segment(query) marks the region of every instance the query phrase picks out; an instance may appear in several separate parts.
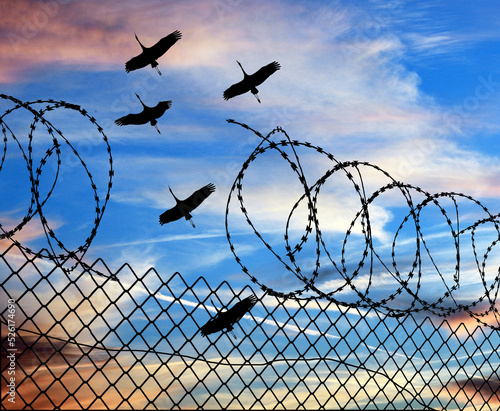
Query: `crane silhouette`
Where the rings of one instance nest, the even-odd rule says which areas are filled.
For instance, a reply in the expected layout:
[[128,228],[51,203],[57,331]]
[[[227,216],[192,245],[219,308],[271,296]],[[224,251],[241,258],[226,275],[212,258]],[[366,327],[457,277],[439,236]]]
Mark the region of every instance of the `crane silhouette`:
[[120,118],[114,121],[118,126],[129,125],[141,125],[150,122],[151,126],[154,126],[160,135],[161,133],[157,125],[157,119],[161,117],[171,106],[172,103],[171,100],[165,101],[161,101],[154,107],[150,107],[145,105],[140,98],[136,92],[136,95],[143,107],[143,111],[139,113],[133,114],[129,114]]
[[145,67],[150,64],[152,68],[154,68],[161,76],[161,73],[158,67],[158,63],[156,60],[160,58],[164,54],[180,39],[182,35],[180,31],[177,30],[161,39],[154,45],[148,48],[142,44],[135,33],[134,34],[142,49],[142,53],[135,57],[134,57],[125,63],[125,69],[127,73],[131,71]]
[[267,65],[262,67],[257,71],[254,74],[248,75],[243,68],[240,62],[238,60],[237,62],[242,71],[244,76],[243,80],[239,82],[234,84],[224,91],[223,96],[225,100],[227,100],[234,97],[245,93],[249,91],[254,95],[259,103],[261,103],[258,95],[258,91],[256,87],[263,83],[267,78],[280,69],[280,64],[275,61]]
[[159,216],[160,225],[178,220],[184,217],[188,221],[189,221],[194,229],[195,225],[192,220],[192,216],[190,213],[200,205],[211,193],[215,191],[215,184],[210,183],[199,189],[186,199],[181,201],[175,196],[170,187],[168,187],[177,204],[171,209],[167,210]]
[[251,310],[258,300],[254,294],[242,300],[237,303],[227,311],[218,310],[216,316],[211,318],[206,324],[202,326],[200,330],[202,337],[219,331],[232,332],[235,339],[236,337],[233,330],[236,323],[247,313]]

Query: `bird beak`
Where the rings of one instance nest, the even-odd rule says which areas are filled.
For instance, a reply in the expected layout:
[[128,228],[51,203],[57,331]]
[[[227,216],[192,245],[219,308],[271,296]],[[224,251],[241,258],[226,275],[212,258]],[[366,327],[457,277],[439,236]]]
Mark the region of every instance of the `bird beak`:
[[161,133],[157,125],[155,124],[154,126],[158,132],[160,135]]
[[261,103],[260,98],[259,100],[258,94],[254,94],[254,95],[259,103]]
[[187,220],[190,222],[193,228],[195,228],[195,224],[193,223],[192,219]]
[[162,74],[157,66],[154,67],[156,71],[157,71],[159,75],[163,75]]

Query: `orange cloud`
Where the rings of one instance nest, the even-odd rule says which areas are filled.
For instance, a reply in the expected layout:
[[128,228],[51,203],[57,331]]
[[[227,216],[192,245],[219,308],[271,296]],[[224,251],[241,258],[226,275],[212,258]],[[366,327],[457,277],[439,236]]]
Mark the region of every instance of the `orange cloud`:
[[135,31],[145,46],[150,46],[160,38],[177,29],[186,32],[182,42],[186,44],[185,51],[178,47],[169,52],[169,63],[183,65],[203,62],[216,64],[220,61],[214,55],[220,47],[230,49],[231,43],[223,26],[217,31],[210,31],[211,25],[219,23],[217,16],[217,9],[212,2],[198,2],[191,4],[174,5],[163,1],[152,1],[145,4],[130,0],[115,2],[51,0],[47,1],[19,0],[10,4],[2,10],[2,19],[0,29],[4,34],[0,39],[0,50],[4,63],[0,68],[0,83],[7,83],[21,80],[32,70],[63,66],[100,70],[119,69],[130,58],[140,53],[141,49],[134,38]]
[[480,308],[476,308],[473,312],[477,315],[472,317],[468,311],[461,311],[448,317],[447,318],[447,322],[454,333],[459,337],[466,337],[471,336],[483,328],[486,333],[491,329],[489,327],[485,327],[482,323],[484,323],[497,328],[499,327],[499,316],[491,310],[486,313],[488,306],[482,304]]
[[[86,409],[93,406],[102,409],[102,404],[95,394],[102,395],[102,400],[108,408],[115,409],[125,404],[127,408],[142,409],[147,405],[147,400],[141,392],[149,398],[154,398],[164,389],[157,384],[143,383],[147,378],[148,371],[153,374],[155,370],[147,370],[145,366],[134,366],[128,371],[131,378],[123,377],[123,367],[127,369],[127,363],[135,363],[135,358],[123,359],[131,353],[119,354],[113,359],[106,351],[92,350],[67,343],[58,339],[49,338],[28,334],[19,334],[16,339],[17,356],[14,363],[15,373],[15,402],[2,402],[6,409],[24,409],[26,403],[37,409],[52,409],[56,406],[62,409]],[[1,394],[3,399],[9,388],[6,383],[2,381]],[[3,373],[3,377],[10,382],[8,367]],[[137,385],[142,386],[139,392],[133,380],[137,380]]]
[[[21,0],[12,4],[2,23],[2,29],[6,34],[0,44],[0,51],[7,62],[0,72],[0,80],[7,81],[20,78],[26,70],[46,65],[69,64],[82,64],[87,63],[105,65],[110,63],[116,55],[116,48],[112,48],[106,38],[106,34],[113,30],[110,24],[103,19],[96,18],[94,25],[89,25],[85,18],[85,14],[81,14],[79,2],[65,4],[56,0],[45,2],[26,0]],[[86,39],[85,43],[81,41],[82,37]]]
[[496,406],[500,405],[500,381],[496,379],[472,378],[467,380],[461,380],[455,383],[448,385],[447,388],[461,400],[468,403],[472,403],[476,407],[484,406],[487,402],[490,406],[496,405]]
[[[127,56],[132,52],[138,52],[133,35],[133,19],[136,14],[133,9],[140,3],[121,2],[118,9],[116,3],[91,1],[83,2],[71,2],[60,0],[41,1],[27,0],[19,0],[9,5],[9,9],[3,14],[0,28],[5,34],[0,41],[0,51],[5,61],[0,70],[0,82],[7,82],[19,80],[31,69],[39,69],[46,66],[85,66],[97,69],[110,69],[119,62],[123,64]],[[125,13],[124,8],[130,9]]]
[[[4,237],[0,239],[0,253],[2,253],[6,250],[16,241],[22,245],[29,247],[32,242],[45,236],[45,232],[37,215],[35,215],[31,220],[18,231],[9,239]],[[4,215],[0,217],[0,222],[4,231],[9,231],[19,224],[22,220],[17,221],[10,217]],[[18,247],[14,247],[8,252],[10,257],[15,256],[24,258]],[[63,224],[57,221],[50,221],[49,224],[51,228],[55,230]],[[2,237],[6,232],[2,231],[1,233]]]
[[[227,66],[226,60],[235,64],[235,55],[245,55],[248,66],[253,67],[248,56],[267,56],[267,50],[263,50],[274,32],[277,24],[286,25],[279,28],[278,33],[295,33],[288,25],[276,19],[282,12],[281,6],[267,7],[265,13],[259,5],[243,2],[234,6],[228,2],[204,0],[189,2],[173,2],[158,0],[139,2],[132,0],[116,2],[52,0],[17,0],[3,9],[0,30],[4,35],[0,37],[0,50],[4,63],[0,68],[0,83],[16,82],[29,77],[31,72],[61,67],[91,70],[124,70],[125,61],[140,53],[141,49],[134,37],[134,31],[145,46],[151,46],[162,37],[176,30],[181,30],[183,36],[178,46],[172,48],[160,63],[172,66],[192,67],[205,66],[221,66],[235,74],[239,74],[237,66]],[[288,47],[289,39],[273,39],[273,56],[276,48],[282,49]],[[247,14],[266,15],[264,22],[261,18],[249,19]]]

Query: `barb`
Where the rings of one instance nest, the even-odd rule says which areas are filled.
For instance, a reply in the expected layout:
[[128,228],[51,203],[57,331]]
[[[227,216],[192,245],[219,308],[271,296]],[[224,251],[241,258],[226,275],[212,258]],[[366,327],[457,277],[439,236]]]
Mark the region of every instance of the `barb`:
[[[243,123],[228,118],[227,123],[237,124],[256,134],[262,140],[243,164],[232,186],[227,200],[225,220],[226,236],[235,259],[245,273],[249,275],[252,282],[260,286],[263,291],[281,298],[302,299],[326,299],[342,306],[372,308],[391,316],[398,317],[414,312],[427,311],[443,318],[458,312],[465,311],[483,325],[495,329],[500,329],[500,317],[496,303],[500,285],[500,269],[489,285],[486,279],[486,261],[495,245],[500,241],[500,214],[492,214],[477,200],[463,193],[453,192],[430,193],[417,186],[398,181],[378,166],[362,161],[340,161],[320,147],[307,142],[293,141],[282,128],[278,127],[265,136]],[[295,174],[304,192],[297,200],[288,215],[284,237],[287,260],[272,246],[256,228],[244,203],[243,189],[245,174],[256,157],[270,151],[276,151]],[[258,280],[237,254],[229,228],[229,219],[232,197],[236,197],[240,210],[251,229],[258,238],[286,269],[304,284],[302,288],[289,292],[275,290]],[[339,174],[347,178],[359,200],[360,206],[346,232],[340,251],[340,261],[334,258],[321,231],[317,208],[320,191],[329,178]],[[408,208],[408,212],[395,232],[391,248],[391,262],[385,261],[373,242],[371,206],[378,197],[391,190],[401,194]],[[421,212],[430,206],[437,207],[451,236],[456,252],[456,261],[452,284],[447,280],[433,257],[429,243],[424,236]],[[471,244],[476,264],[485,294],[468,304],[463,304],[454,296],[460,285],[460,270],[461,266],[460,237],[470,232]],[[333,166],[312,184],[308,183],[296,148],[308,150],[329,160]],[[413,263],[406,274],[399,268],[396,253],[399,239],[410,224],[415,233],[415,253]],[[424,260],[428,262],[443,283],[444,293],[434,301],[429,301],[421,296]],[[371,297],[376,263],[380,265],[399,285],[389,296],[377,301]],[[361,258],[353,270],[347,267],[347,245],[357,223],[361,226],[364,245]],[[324,292],[317,283],[320,267],[320,257],[329,261],[336,280],[343,282],[335,291]],[[291,220],[300,205],[305,203],[308,210],[307,223],[300,241],[294,245],[290,243]],[[480,209],[487,216],[463,228],[460,224],[458,200],[466,201]],[[314,232],[315,240],[314,268],[306,276],[296,258]],[[487,248],[482,259],[478,256],[476,234],[479,227],[486,225],[496,233],[496,237]],[[368,194],[363,176],[364,171],[380,173],[389,182]],[[407,308],[395,308],[388,305],[404,292],[412,299]],[[353,303],[337,299],[334,294],[351,289],[359,299]],[[355,279],[362,272],[367,273],[368,283],[364,291],[355,285]],[[444,200],[451,200],[455,216],[453,221],[442,204]],[[492,313],[496,324],[488,324],[482,319]],[[477,312],[477,306],[483,302],[489,304],[485,311]],[[273,140],[279,134],[283,135],[285,139]],[[304,297],[305,292],[313,292],[312,296]],[[418,202],[413,198],[417,196],[424,199]]]
[[[85,255],[96,234],[108,201],[114,175],[111,151],[108,139],[103,130],[94,117],[90,116],[86,110],[75,104],[50,99],[25,102],[11,96],[0,94],[0,98],[14,102],[15,106],[7,110],[0,117],[0,125],[2,130],[4,145],[2,158],[0,162],[0,173],[5,163],[7,151],[7,144],[10,138],[15,142],[26,164],[31,187],[31,200],[26,214],[15,227],[9,230],[0,224],[0,240],[9,239],[26,254],[51,260],[63,269],[71,272],[79,265],[86,271],[116,280],[115,275],[108,275],[100,272],[91,267],[83,261]],[[83,244],[74,249],[69,249],[61,240],[50,226],[44,214],[43,208],[53,193],[59,177],[62,161],[61,148],[63,142],[69,147],[88,177],[95,201],[95,216],[94,223],[89,235]],[[103,202],[99,197],[97,187],[87,165],[74,146],[55,125],[44,117],[44,113],[61,108],[75,111],[86,118],[94,125],[105,144],[109,160],[109,165],[107,190]],[[22,230],[34,216],[38,216],[44,231],[48,247],[36,252],[32,250],[15,239],[14,235]],[[23,147],[21,141],[14,133],[6,121],[8,115],[19,109],[28,110],[34,117],[29,129],[27,147]],[[40,123],[45,127],[52,140],[52,145],[47,148],[45,155],[38,164],[34,163],[33,154],[33,143],[35,130]],[[45,196],[42,195],[39,189],[44,168],[52,155],[57,158],[54,178]],[[61,266],[69,260],[74,262],[70,269]],[[36,110],[33,106],[37,104],[46,104],[45,108]]]

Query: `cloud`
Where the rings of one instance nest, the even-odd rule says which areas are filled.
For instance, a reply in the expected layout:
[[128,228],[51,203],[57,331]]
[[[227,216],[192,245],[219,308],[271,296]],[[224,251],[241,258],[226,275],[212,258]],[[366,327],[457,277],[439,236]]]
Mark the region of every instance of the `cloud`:
[[500,397],[498,393],[500,392],[500,380],[494,377],[487,379],[483,377],[474,377],[474,378],[459,380],[455,382],[448,384],[447,387],[451,392],[453,394],[458,396],[463,402],[471,403],[475,406],[482,406],[485,404],[500,406]]
[[[44,362],[49,362],[53,368],[66,368],[68,364],[74,364],[78,362],[87,349],[78,347],[68,342],[46,336],[42,337],[37,335],[21,332],[18,339],[16,339],[16,349],[22,354],[18,357],[17,361],[24,371],[30,371],[38,367],[38,363]],[[105,351],[100,351],[92,355],[93,360],[101,363],[106,360],[109,356]],[[82,365],[88,361],[84,360]]]
[[[148,375],[153,373],[152,368],[145,364],[137,365],[137,358],[130,352],[116,352],[80,346],[49,336],[41,337],[21,332],[16,339],[16,382],[26,375],[31,377],[23,379],[23,384],[16,387],[16,403],[20,404],[34,400],[33,404],[38,409],[52,409],[54,405],[75,408],[88,407],[95,403],[95,394],[100,395],[107,407],[116,408],[126,399],[127,406],[137,409],[144,408],[146,402],[143,395],[129,395],[137,389],[137,380],[144,382]],[[157,384],[141,384],[141,392],[148,398],[154,398],[165,389]],[[175,372],[181,368],[179,365],[169,363],[169,370],[156,371],[155,376],[160,379],[170,372]],[[129,364],[133,364],[133,373],[129,367],[130,378],[124,378],[123,370]],[[47,387],[47,396],[41,392]]]
[[[89,12],[92,8],[92,3],[88,2],[89,10],[81,10],[78,2],[63,2],[55,1],[45,2],[29,0],[21,0],[10,8],[7,19],[3,20],[2,29],[6,35],[0,45],[0,49],[3,55],[7,56],[9,64],[1,70],[1,78],[5,80],[19,80],[25,76],[27,71],[42,66],[54,67],[61,63],[71,66],[78,66],[98,63],[102,66],[109,65],[114,56],[115,60],[119,55],[116,51],[110,48],[106,40],[106,34],[115,31],[99,17],[90,25],[90,20],[85,21],[85,15],[89,16]],[[85,44],[78,40],[83,37],[89,41]],[[96,16],[103,16],[98,12]]]
[[[52,64],[54,53],[58,53],[62,64],[77,65],[90,70],[122,70],[124,61],[139,51],[132,32],[143,32],[143,41],[149,45],[163,35],[166,27],[183,30],[183,38],[169,53],[165,63],[199,90],[196,94],[197,104],[211,104],[215,114],[228,108],[219,96],[223,89],[241,76],[237,65],[228,63],[238,57],[250,71],[274,59],[282,63],[283,68],[264,85],[263,94],[268,110],[249,109],[245,95],[231,102],[231,108],[270,128],[279,125],[291,130],[295,138],[313,140],[345,158],[344,153],[395,166],[388,170],[402,176],[424,181],[432,180],[427,174],[446,176],[456,175],[453,170],[465,171],[479,165],[476,181],[486,181],[492,170],[486,166],[488,157],[472,152],[459,151],[447,138],[458,124],[446,121],[447,113],[420,89],[420,77],[401,64],[401,58],[407,51],[402,39],[386,30],[362,33],[353,37],[352,33],[373,23],[381,27],[391,28],[391,21],[403,17],[396,12],[377,20],[378,9],[365,13],[355,7],[336,4],[336,8],[306,9],[298,5],[268,7],[259,2],[220,6],[217,2],[202,1],[174,6],[169,3],[152,1],[143,7],[129,1],[121,2],[118,9],[110,3],[93,1],[82,5],[78,2],[38,2],[23,0],[16,3],[3,26],[8,33],[23,32],[23,27],[36,17],[41,21],[35,35],[22,45],[23,53],[11,53],[7,39],[0,46],[13,61],[2,68],[3,77],[15,77],[17,72]],[[428,44],[439,43],[442,48],[453,47],[444,41],[452,35],[429,36]],[[357,146],[354,154],[351,142],[353,136],[364,143]],[[42,24],[41,12],[48,15],[49,23]],[[184,126],[172,124],[172,132],[176,133]],[[325,12],[331,24],[326,27]],[[212,105],[219,99],[220,109]],[[194,130],[185,130],[191,134],[200,134]],[[422,34],[415,27],[415,36]],[[175,25],[181,20],[183,27]]]
[[[14,241],[24,244],[45,236],[45,232],[42,225],[36,215],[32,218],[28,224],[24,225],[22,229],[15,232],[10,239],[6,238],[5,235],[5,231],[10,231],[23,221],[21,220],[17,221],[10,216],[4,213],[1,218],[3,231],[1,236],[4,237],[0,241],[1,248],[5,249]],[[61,224],[55,223],[56,227]]]
[[147,239],[143,239],[127,242],[120,243],[116,243],[108,245],[101,246],[98,248],[121,247],[130,246],[145,245],[155,243],[173,242],[182,241],[187,241],[199,239],[216,238],[225,237],[225,233],[217,232],[205,232],[203,233],[191,233],[187,234],[167,235],[155,238]]
[[[4,64],[0,73],[1,82],[20,81],[30,70],[45,67],[55,68],[60,63],[63,67],[96,70],[122,69],[126,60],[140,53],[140,48],[133,36],[134,31],[146,46],[151,46],[160,38],[177,29],[183,31],[182,46],[169,51],[168,65],[177,67],[204,66],[219,66],[221,61],[234,52],[235,47],[248,48],[250,52],[257,47],[255,40],[248,36],[248,31],[255,27],[255,23],[249,25],[245,15],[237,11],[245,9],[250,13],[263,13],[262,5],[255,6],[243,3],[226,13],[219,13],[216,2],[206,1],[178,4],[161,1],[150,1],[147,5],[128,0],[121,2],[119,7],[112,3],[92,0],[86,2],[55,0],[45,1],[21,0],[9,6],[8,13],[3,13],[1,29],[5,35],[0,43],[0,50],[10,64]],[[271,19],[280,12],[266,7],[267,19]],[[266,21],[257,21],[258,26],[265,27]]]
[[[17,246],[16,244],[20,245],[24,248],[28,249],[35,253],[47,248],[46,234],[42,225],[37,215],[34,215],[20,230],[15,232],[10,238],[5,237],[6,233],[13,229],[22,222],[22,218],[17,220],[12,216],[18,212],[16,211],[9,213],[5,212],[0,216],[0,220],[2,225],[2,238],[0,240],[0,253],[5,253],[9,262],[13,267],[17,266],[25,268],[25,276],[29,273],[36,275],[36,273],[29,265],[25,267],[27,257],[31,259],[31,255]],[[47,223],[52,230],[56,230],[65,224],[59,218],[51,219],[47,218]],[[39,258],[40,265],[47,268],[52,266],[49,262]]]
[[[69,69],[105,70],[122,68],[126,60],[140,53],[140,48],[133,36],[134,30],[141,36],[145,44],[149,45],[177,28],[172,25],[175,20],[171,15],[170,24],[153,25],[149,22],[157,20],[158,16],[170,16],[163,12],[172,6],[164,2],[152,2],[144,7],[132,1],[121,2],[119,7],[112,3],[104,3],[93,0],[85,2],[54,0],[48,1],[20,0],[9,7],[8,17],[2,20],[1,30],[6,34],[0,44],[0,50],[10,64],[4,64],[0,73],[0,78],[3,82],[18,81],[24,78],[30,71],[42,67],[55,68],[60,65]],[[169,26],[173,29],[165,34],[165,26]],[[156,27],[152,32],[151,27]]]
[[[218,188],[195,212],[199,217],[207,213],[214,222],[219,222],[224,215],[230,185],[242,164],[237,163],[229,158],[222,160],[232,169],[226,173],[221,170],[221,163],[214,164],[209,160],[186,157],[183,158],[140,156],[128,158],[125,162],[129,171],[135,169],[128,174],[131,182],[140,181],[140,184],[122,184],[125,189],[113,192],[113,199],[122,203],[156,208],[158,213],[172,206],[173,199],[167,187],[171,186],[178,197],[185,198],[202,184],[212,180]],[[270,153],[263,156],[249,166],[243,181],[244,186],[242,191],[245,205],[251,219],[259,229],[269,232],[284,230],[286,221],[295,204],[304,193],[298,178],[290,169],[289,165],[276,154]],[[322,188],[318,198],[318,214],[322,231],[344,232],[361,207],[359,197],[351,182],[347,181],[344,171],[339,171]],[[312,155],[308,153],[300,158],[309,184],[313,184],[326,172],[335,166],[335,162],[327,162],[320,154]],[[372,232],[375,237],[387,241],[384,225],[392,219],[392,215],[385,205],[374,203],[370,208],[372,219]],[[303,231],[307,223],[308,213],[306,207],[308,199],[303,199],[292,219],[291,230]],[[231,202],[231,216],[240,215],[237,193],[233,191]],[[248,225],[244,220],[241,224],[233,225],[232,230],[248,230]],[[377,185],[382,177],[374,175]],[[360,233],[360,227],[357,223],[355,231]],[[351,213],[345,213],[348,208],[355,210]],[[161,167],[162,173],[154,172]],[[145,239],[146,244],[152,239]]]
[[495,313],[495,308],[491,309],[491,307],[485,303],[481,303],[475,308],[471,308],[472,315],[466,311],[459,311],[446,318],[446,319],[451,331],[459,338],[467,338],[471,336],[475,338],[482,334],[489,334],[490,329],[485,327],[483,323],[487,324],[493,327],[499,327],[499,322],[498,313]]

